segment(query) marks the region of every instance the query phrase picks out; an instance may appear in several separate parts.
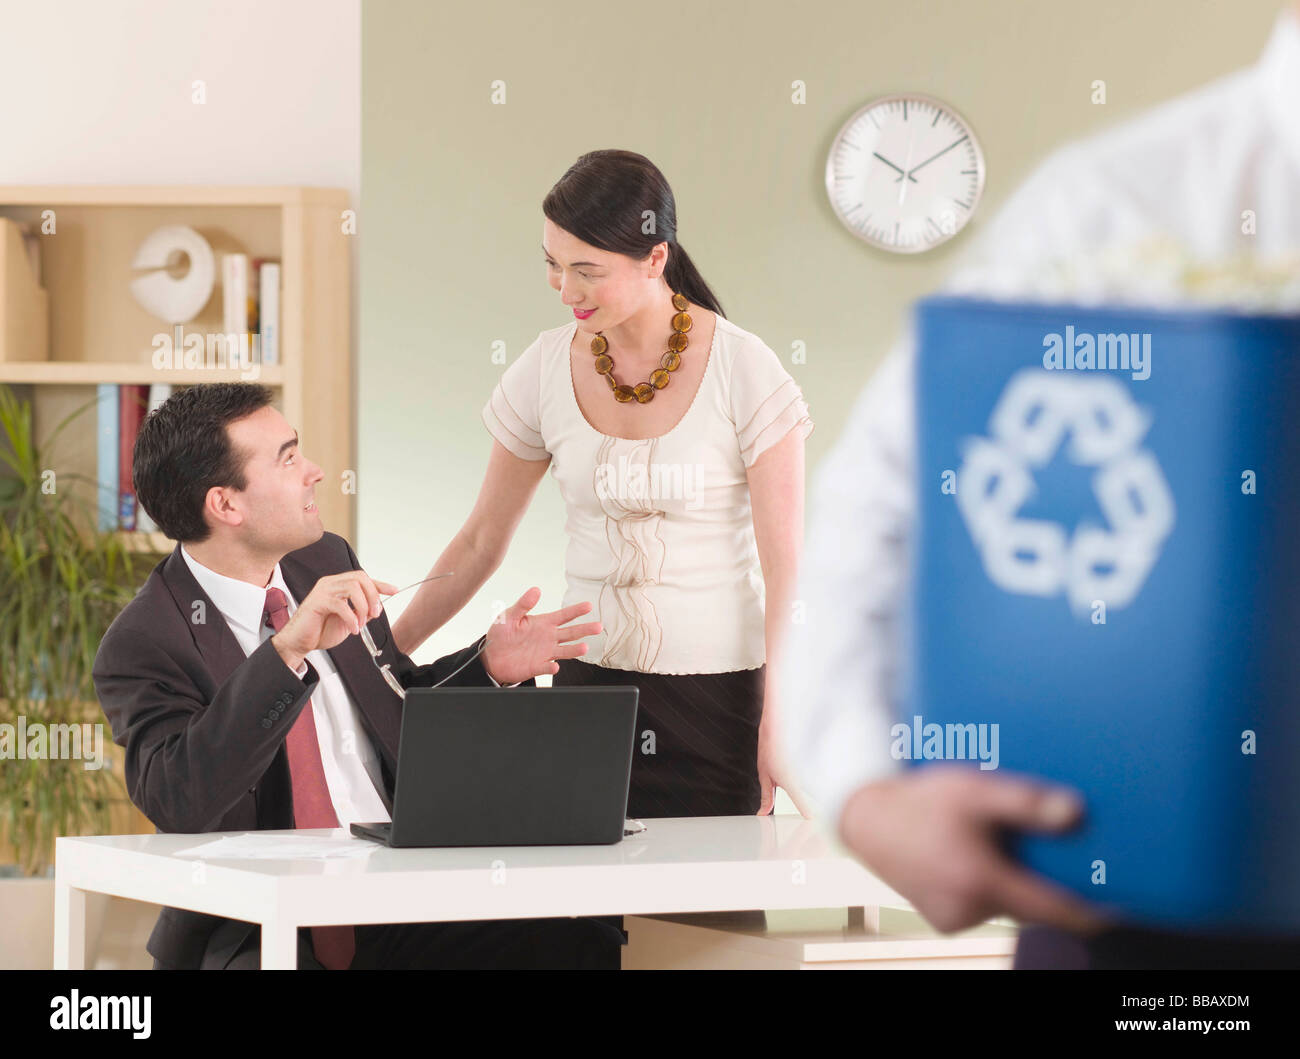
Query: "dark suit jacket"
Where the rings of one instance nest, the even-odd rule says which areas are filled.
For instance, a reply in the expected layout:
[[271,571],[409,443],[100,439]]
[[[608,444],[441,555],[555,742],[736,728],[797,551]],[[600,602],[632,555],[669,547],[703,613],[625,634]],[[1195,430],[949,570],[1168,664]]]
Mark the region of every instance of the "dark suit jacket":
[[[312,665],[301,680],[285,664],[268,639],[247,657],[217,608],[192,575],[178,547],[151,574],[143,587],[111,625],[100,645],[93,668],[93,682],[117,743],[125,748],[125,780],[131,799],[161,832],[188,833],[294,828],[293,804],[285,738],[319,681]],[[385,682],[358,636],[353,635],[329,652],[379,755],[386,796],[393,797],[402,703]],[[164,908],[146,948],[164,967],[199,968],[214,930],[237,942],[257,927],[192,911]],[[369,623],[373,637],[404,686],[431,686],[465,664],[448,685],[492,685],[478,656],[486,639],[426,666],[418,666],[394,647],[386,615]],[[327,532],[318,542],[283,557],[280,570],[295,599],[302,602],[320,577],[360,567],[346,540]]]

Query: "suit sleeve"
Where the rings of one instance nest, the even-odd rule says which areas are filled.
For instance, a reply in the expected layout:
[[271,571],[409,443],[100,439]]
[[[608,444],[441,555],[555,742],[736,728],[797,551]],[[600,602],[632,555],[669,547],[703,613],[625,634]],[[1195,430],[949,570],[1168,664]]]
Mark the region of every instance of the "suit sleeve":
[[96,692],[111,726],[115,742],[125,748],[125,779],[132,802],[164,833],[199,833],[209,831],[264,774],[319,681],[317,673],[309,664],[302,680],[288,668],[268,639],[219,686],[211,701],[205,703],[193,677],[156,637],[146,630],[115,623],[102,640],[92,671]]

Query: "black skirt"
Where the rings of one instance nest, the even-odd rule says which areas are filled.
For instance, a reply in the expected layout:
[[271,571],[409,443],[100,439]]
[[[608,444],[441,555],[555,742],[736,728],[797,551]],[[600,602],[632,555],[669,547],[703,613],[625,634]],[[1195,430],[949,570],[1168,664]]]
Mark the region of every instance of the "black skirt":
[[633,818],[739,815],[756,815],[761,803],[757,766],[758,731],[763,709],[765,668],[710,674],[651,674],[604,667],[574,659],[558,660],[559,672],[552,677],[552,687],[599,684],[635,685],[639,688],[636,730],[627,815]]

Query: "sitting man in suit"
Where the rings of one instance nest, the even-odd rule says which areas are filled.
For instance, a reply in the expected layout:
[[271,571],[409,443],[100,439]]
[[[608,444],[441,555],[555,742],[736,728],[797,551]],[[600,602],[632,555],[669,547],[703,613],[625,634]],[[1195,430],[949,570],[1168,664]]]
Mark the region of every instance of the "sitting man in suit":
[[[146,419],[134,447],[136,499],[164,533],[179,543],[108,629],[93,666],[94,684],[117,743],[126,748],[126,782],[131,799],[162,833],[331,827],[390,818],[403,701],[386,683],[377,665],[389,663],[403,686],[516,684],[555,670],[554,660],[581,655],[599,623],[564,625],[591,608],[588,603],[529,617],[541,591],[531,588],[477,643],[426,666],[417,666],[394,646],[379,595],[396,589],[365,574],[347,541],[323,530],[314,495],[323,472],[300,451],[296,433],[273,406],[271,390],[253,384],[212,384],[181,389]],[[600,920],[577,919],[373,925],[303,929],[299,933],[299,966],[314,968],[434,967],[619,968],[621,933]],[[260,966],[260,928],[254,924],[166,907],[147,944],[158,968],[255,968]],[[357,634],[365,621],[382,655],[374,660]]]

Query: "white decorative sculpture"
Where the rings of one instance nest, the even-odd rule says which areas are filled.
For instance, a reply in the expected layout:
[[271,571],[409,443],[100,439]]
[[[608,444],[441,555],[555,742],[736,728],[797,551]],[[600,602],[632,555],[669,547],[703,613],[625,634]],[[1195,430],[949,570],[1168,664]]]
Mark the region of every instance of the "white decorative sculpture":
[[[131,281],[131,290],[138,303],[153,315],[171,324],[185,323],[195,318],[211,297],[215,282],[215,261],[212,248],[198,232],[186,226],[175,225],[158,228],[146,238],[137,251],[132,267],[136,270],[150,270]],[[175,278],[168,270],[181,254],[189,258],[189,268],[185,275]]]

